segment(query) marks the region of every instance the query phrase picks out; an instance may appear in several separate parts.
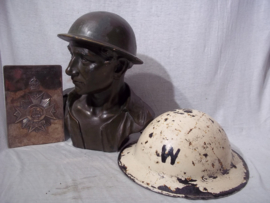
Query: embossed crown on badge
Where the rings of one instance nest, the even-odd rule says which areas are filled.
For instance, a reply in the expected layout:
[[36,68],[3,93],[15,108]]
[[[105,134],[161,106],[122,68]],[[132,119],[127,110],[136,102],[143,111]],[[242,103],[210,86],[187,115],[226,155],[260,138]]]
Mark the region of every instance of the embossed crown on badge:
[[33,90],[38,90],[40,86],[40,84],[39,80],[37,80],[35,76],[34,77],[30,79],[29,84],[30,89]]

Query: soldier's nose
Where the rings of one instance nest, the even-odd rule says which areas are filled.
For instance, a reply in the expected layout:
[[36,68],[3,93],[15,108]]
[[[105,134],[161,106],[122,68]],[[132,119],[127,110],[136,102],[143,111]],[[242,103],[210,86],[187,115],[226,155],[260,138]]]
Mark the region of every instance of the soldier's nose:
[[72,58],[67,68],[66,67],[66,71],[65,71],[67,75],[71,76],[75,76],[79,75],[79,72],[78,71],[75,57],[72,57]]

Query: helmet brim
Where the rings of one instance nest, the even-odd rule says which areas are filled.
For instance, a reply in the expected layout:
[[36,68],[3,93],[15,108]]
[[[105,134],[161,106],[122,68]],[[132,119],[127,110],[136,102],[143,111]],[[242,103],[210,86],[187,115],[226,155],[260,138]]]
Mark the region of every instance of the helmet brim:
[[206,180],[199,179],[191,182],[179,181],[178,177],[166,175],[165,173],[160,174],[154,171],[142,164],[135,158],[134,154],[136,147],[136,143],[127,147],[121,151],[118,157],[118,164],[120,168],[125,175],[136,183],[145,188],[155,192],[161,194],[174,197],[181,197],[189,199],[213,199],[223,197],[234,193],[242,189],[247,184],[249,177],[249,173],[248,168],[245,162],[239,154],[232,150],[232,154],[233,158],[232,163],[234,165],[227,174],[225,174]]
[[96,40],[77,35],[65,34],[58,34],[57,36],[62,39],[68,42],[73,42],[86,43],[89,45],[96,45],[101,46],[105,48],[108,48],[118,53],[119,55],[124,57],[134,64],[143,64],[143,61],[141,60],[137,57],[120,48],[107,43]]

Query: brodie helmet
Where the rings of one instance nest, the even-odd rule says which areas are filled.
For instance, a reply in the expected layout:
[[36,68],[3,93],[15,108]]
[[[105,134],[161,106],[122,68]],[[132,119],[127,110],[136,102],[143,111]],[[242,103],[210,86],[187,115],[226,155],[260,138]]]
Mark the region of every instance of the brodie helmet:
[[154,119],[144,130],[137,143],[130,146],[122,150],[119,155],[118,163],[122,171],[131,179],[138,184],[146,188],[155,192],[170,196],[181,197],[192,199],[211,199],[228,195],[240,190],[246,185],[249,178],[249,172],[246,164],[239,154],[232,150],[226,134],[222,128],[216,121],[206,114],[196,110],[190,110],[181,109],[167,112]]
[[120,55],[126,58],[134,64],[141,64],[143,63],[140,59],[136,57],[136,52],[137,48],[135,35],[130,25],[121,17],[115,14],[108,12],[91,12],[84,15],[77,19],[72,25],[67,34],[58,34],[58,37],[66,41],[71,42],[76,42],[83,43],[89,45],[98,45],[103,47],[108,48],[116,52]]

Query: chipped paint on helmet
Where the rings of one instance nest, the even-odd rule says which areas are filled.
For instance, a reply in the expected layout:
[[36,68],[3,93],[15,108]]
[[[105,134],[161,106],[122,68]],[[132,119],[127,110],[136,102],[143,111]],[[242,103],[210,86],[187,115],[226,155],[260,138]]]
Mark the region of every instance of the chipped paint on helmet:
[[126,175],[140,185],[151,190],[165,195],[195,199],[209,199],[227,195],[239,190],[246,185],[248,178],[248,170],[244,161],[236,152],[232,151],[227,135],[223,129],[215,120],[205,113],[196,110],[182,109],[166,112],[158,117],[149,124],[143,132],[137,143],[124,149],[119,155],[119,166]]

